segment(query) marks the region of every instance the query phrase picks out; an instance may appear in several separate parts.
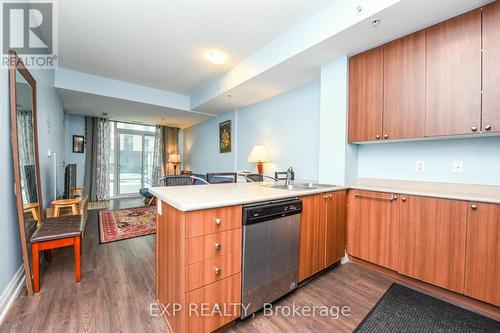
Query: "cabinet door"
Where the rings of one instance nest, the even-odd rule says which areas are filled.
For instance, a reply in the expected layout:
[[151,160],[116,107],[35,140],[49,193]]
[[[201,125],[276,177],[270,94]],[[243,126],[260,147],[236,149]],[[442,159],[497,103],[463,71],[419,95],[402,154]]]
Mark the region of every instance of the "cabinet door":
[[401,201],[401,223],[400,227],[401,239],[400,273],[460,293],[464,292],[466,230],[467,203],[460,201],[408,196],[402,196]]
[[325,225],[325,265],[323,266],[327,267],[339,261],[345,254],[346,230],[346,191],[338,191],[323,195],[323,204],[321,208],[320,219]]
[[373,141],[381,138],[382,132],[383,88],[383,47],[379,47],[350,58],[349,66],[349,142]]
[[481,10],[475,10],[444,22],[427,29],[426,113],[426,135],[431,136],[475,133],[479,133],[481,124]]
[[384,46],[384,99],[383,122],[383,139],[401,139],[421,137],[425,137],[425,86],[426,64],[426,44],[425,31],[421,31],[392,42]]
[[469,207],[467,226],[467,237],[465,287],[465,295],[500,306],[500,205],[486,204],[479,204],[471,203]]
[[301,197],[302,201],[303,209],[301,217],[300,238],[299,267],[298,276],[298,280],[301,281],[316,273],[324,268],[325,258],[325,234],[324,225],[320,220],[320,204],[323,204],[322,200],[324,200],[321,195],[313,195],[309,196]]
[[376,192],[350,190],[348,197],[347,224],[347,249],[349,254],[353,256],[379,265],[394,270],[398,270],[399,254],[399,201],[393,198],[392,194]]
[[482,130],[486,132],[500,132],[500,126],[500,42],[500,2],[497,1],[483,8],[483,102],[482,125]]

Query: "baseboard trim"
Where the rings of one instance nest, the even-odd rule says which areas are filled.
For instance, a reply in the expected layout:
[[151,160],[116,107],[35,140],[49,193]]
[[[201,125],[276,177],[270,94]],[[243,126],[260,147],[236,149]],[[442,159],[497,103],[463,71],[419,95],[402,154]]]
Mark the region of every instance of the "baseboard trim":
[[458,293],[412,278],[401,274],[397,272],[352,256],[349,256],[350,262],[363,267],[383,274],[403,285],[416,290],[427,294],[455,305],[493,319],[497,321],[500,317],[500,313],[499,308],[494,305],[483,302]]
[[2,323],[8,312],[10,308],[21,291],[23,287],[25,282],[25,277],[24,266],[22,264],[0,297],[0,324]]

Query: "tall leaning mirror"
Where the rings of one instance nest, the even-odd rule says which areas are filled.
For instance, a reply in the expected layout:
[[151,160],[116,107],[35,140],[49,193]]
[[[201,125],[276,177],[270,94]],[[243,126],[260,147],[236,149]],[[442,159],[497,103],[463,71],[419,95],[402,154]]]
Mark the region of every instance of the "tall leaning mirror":
[[29,239],[41,222],[43,210],[40,180],[38,146],[36,100],[36,82],[14,51],[9,51],[9,82],[10,96],[11,130],[13,161],[15,182],[14,186],[18,215],[19,231],[26,282],[27,295],[32,295],[33,291],[32,285],[31,252]]

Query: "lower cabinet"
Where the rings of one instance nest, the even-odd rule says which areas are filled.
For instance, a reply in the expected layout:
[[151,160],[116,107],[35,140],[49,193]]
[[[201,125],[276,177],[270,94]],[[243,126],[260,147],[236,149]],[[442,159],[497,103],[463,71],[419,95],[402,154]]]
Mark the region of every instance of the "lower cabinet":
[[356,257],[388,268],[394,270],[398,270],[399,258],[399,251],[397,251],[399,244],[399,202],[396,195],[387,193],[353,190],[348,194],[347,225],[347,250],[349,254]]
[[490,303],[500,306],[500,205],[471,203],[470,202],[468,210],[467,243],[466,253],[465,284],[465,295]]
[[187,212],[177,210],[164,202],[159,201],[156,235],[156,295],[163,316],[167,323],[170,332],[212,332],[235,320],[240,316],[241,290],[241,256],[242,234],[242,206],[235,206]]
[[343,257],[345,250],[345,211],[346,191],[338,191],[302,197],[302,201],[303,209],[301,217],[300,244],[299,263],[298,280],[302,281],[334,263],[338,261]]
[[466,243],[467,203],[462,201],[410,196],[401,196],[400,243],[400,259],[399,272],[405,275],[448,289],[462,294],[464,290],[465,259]]
[[378,265],[419,280],[498,306],[500,305],[500,240],[500,204],[469,203],[464,201],[355,190],[349,190],[347,202],[347,250],[349,255]]

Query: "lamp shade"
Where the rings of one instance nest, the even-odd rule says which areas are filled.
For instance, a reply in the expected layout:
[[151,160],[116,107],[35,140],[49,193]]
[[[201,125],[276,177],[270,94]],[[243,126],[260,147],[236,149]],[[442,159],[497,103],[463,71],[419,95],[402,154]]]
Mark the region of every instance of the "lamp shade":
[[248,158],[248,162],[257,163],[261,162],[262,163],[267,162],[271,162],[270,156],[264,146],[260,145],[255,145],[252,149]]
[[180,163],[180,155],[178,154],[169,154],[168,161],[170,163]]

